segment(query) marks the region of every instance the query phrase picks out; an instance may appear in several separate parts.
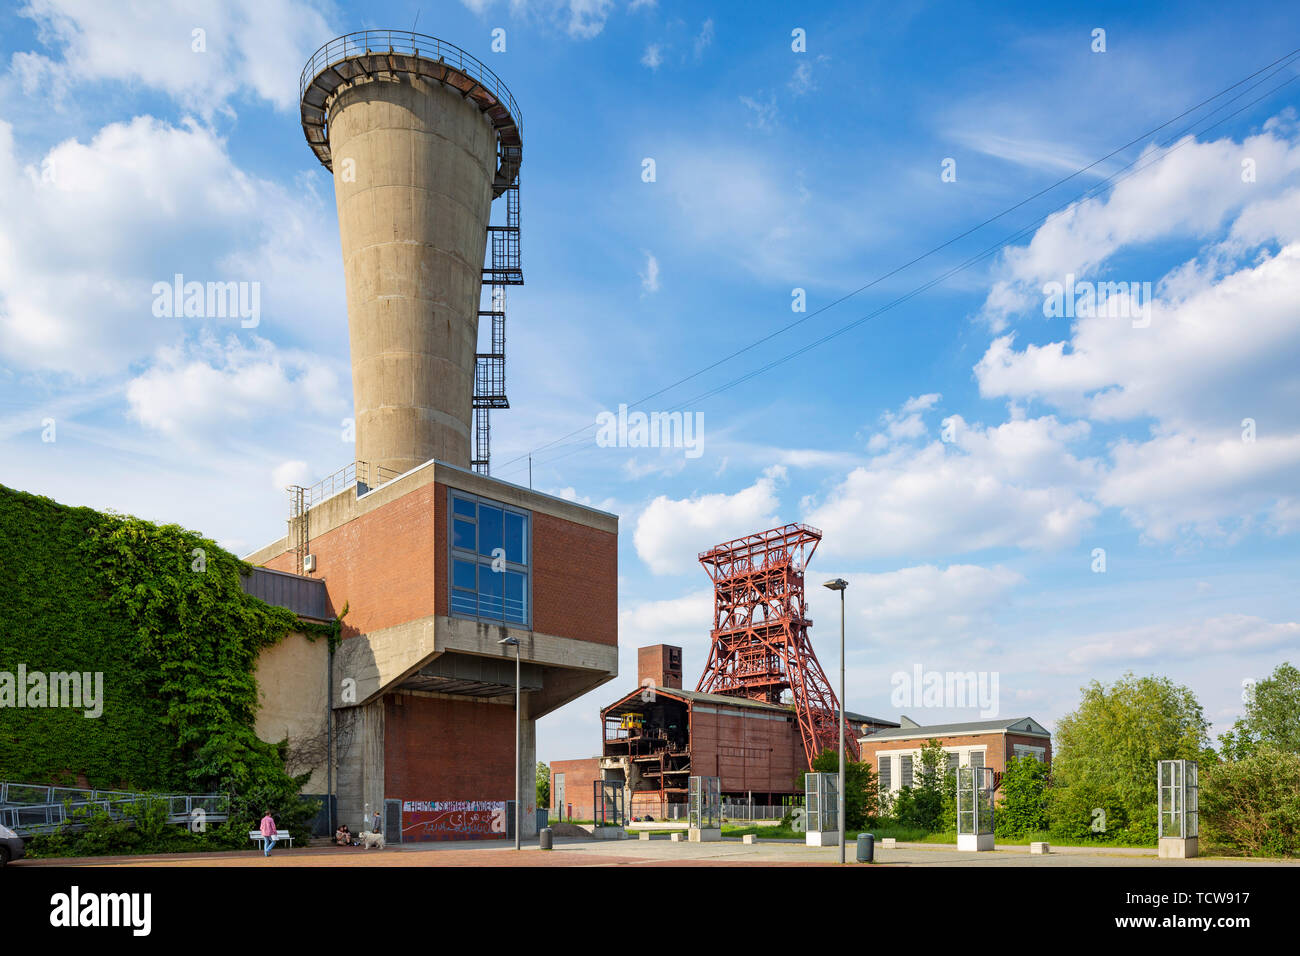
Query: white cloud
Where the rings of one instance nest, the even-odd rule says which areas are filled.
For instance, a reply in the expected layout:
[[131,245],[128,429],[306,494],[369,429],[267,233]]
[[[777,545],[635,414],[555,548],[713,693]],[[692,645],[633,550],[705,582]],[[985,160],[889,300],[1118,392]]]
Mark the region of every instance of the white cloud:
[[1152,540],[1168,541],[1185,528],[1209,539],[1251,530],[1257,520],[1272,531],[1285,533],[1300,530],[1298,506],[1300,502],[1300,434],[1293,433],[1277,436],[1266,435],[1248,443],[1238,435],[1215,440],[1180,434],[1160,436],[1146,442],[1120,441],[1112,451],[1114,465],[1100,485],[1096,498],[1104,505],[1122,508],[1126,518]]
[[291,485],[306,486],[311,485],[312,477],[308,463],[300,460],[292,460],[283,462],[271,470],[271,485],[275,491],[282,491]]
[[[1042,284],[1051,281],[1063,282],[1068,273],[1082,278],[1094,274],[1121,248],[1176,236],[1207,238],[1219,230],[1233,213],[1285,190],[1300,166],[1300,146],[1266,132],[1237,143],[1227,139],[1201,143],[1188,138],[1166,149],[1151,147],[1144,151],[1134,172],[1119,181],[1105,198],[1076,203],[1049,218],[1026,246],[1009,248],[1004,254],[999,276],[984,306],[984,315],[995,329],[1003,328],[1009,314],[1042,306]],[[1242,161],[1253,160],[1258,175],[1255,182],[1243,182]],[[1125,275],[1116,279],[1149,281],[1153,276]]]
[[241,327],[238,319],[157,318],[153,313],[153,285],[183,274],[186,280],[259,283],[263,321],[258,329],[342,330],[344,312],[337,243],[323,225],[326,204],[305,188],[294,193],[238,170],[213,131],[189,119],[177,127],[144,115],[129,121],[105,126],[87,144],[70,139],[53,147],[37,165],[21,168],[16,158],[11,127],[0,121],[0,180],[11,185],[0,192],[0,354],[16,366],[93,377],[120,370],[158,349],[205,330],[221,335]]
[[1102,667],[1154,661],[1164,661],[1227,654],[1237,657],[1256,651],[1293,647],[1300,641],[1300,622],[1269,622],[1253,615],[1229,614],[1186,623],[1153,625],[1087,635],[1072,641],[1073,646],[1063,652],[1059,646],[1040,664],[1045,670],[1071,673],[1086,672],[1095,673]]
[[778,466],[769,469],[752,485],[734,494],[718,493],[698,495],[685,499],[674,499],[664,496],[656,497],[638,518],[634,535],[634,543],[638,554],[654,574],[683,574],[696,567],[698,554],[718,543],[782,523],[776,516],[780,506],[776,488],[786,480],[785,470]]
[[[954,138],[961,144],[986,154],[1023,166],[1057,172],[1073,173],[1091,163],[1093,159],[1077,152],[1055,139],[1045,140],[1030,136],[1008,136],[993,132],[985,125],[972,130],[954,132]],[[1091,172],[1100,176],[1108,175],[1099,166]]]
[[900,446],[853,470],[826,494],[823,503],[807,502],[807,521],[826,532],[821,549],[832,557],[861,558],[926,554],[961,554],[988,548],[1010,546],[1031,549],[1054,549],[1074,544],[1100,510],[1082,491],[1095,482],[1096,462],[1075,457],[1069,446],[1088,432],[1086,423],[1061,424],[1052,416],[1035,419],[1014,419],[995,427],[969,426],[954,416],[956,442]]
[[[71,85],[110,80],[161,90],[201,115],[211,115],[237,94],[247,93],[273,103],[279,110],[292,110],[298,102],[297,75],[313,50],[337,34],[313,6],[294,0],[193,0],[181,6],[164,0],[141,0],[128,4],[107,4],[93,0],[31,0],[20,12],[37,23],[43,43],[62,47],[58,60],[28,53],[14,64],[26,84],[34,77],[57,76]],[[203,52],[196,52],[195,30],[202,30]]]
[[881,423],[885,426],[884,431],[872,435],[867,446],[869,451],[877,453],[899,442],[925,436],[926,428],[919,413],[929,410],[941,399],[941,395],[936,392],[908,399],[898,414],[888,409],[881,417]]
[[[1007,253],[1004,278],[989,296],[995,313],[1029,293],[1034,281],[1098,269],[1108,258],[1156,239],[1214,239],[1197,253],[1160,276],[1127,275],[1116,279],[1151,281],[1156,290],[1146,328],[1126,318],[1087,314],[1076,318],[1061,339],[1016,348],[1016,334],[998,335],[974,368],[982,396],[1017,401],[1038,400],[1099,422],[1142,424],[1150,430],[1145,438],[1126,436],[1115,441],[1095,496],[1100,504],[1116,508],[1151,541],[1170,541],[1183,534],[1230,540],[1259,527],[1280,534],[1296,530],[1300,507],[1294,476],[1300,462],[1300,244],[1300,144],[1282,139],[1284,124],[1270,124],[1271,132],[1236,142],[1192,143],[1115,189],[1107,202],[1075,207],[1044,225],[1027,246]],[[1257,182],[1242,182],[1242,160],[1256,162]]]
[[[1300,243],[1295,243],[1217,281],[1205,273],[1193,278],[1188,270],[1178,272],[1183,297],[1175,302],[1161,297],[1153,305],[1149,328],[1134,328],[1130,320],[1102,316],[1077,319],[1067,340],[1015,349],[1012,334],[995,339],[975,369],[982,396],[1020,399],[1035,398],[1103,420],[1116,421],[1153,417],[1169,426],[1204,427],[1235,425],[1244,417],[1275,415],[1275,424],[1300,425],[1300,389],[1294,371],[1300,362]],[[1290,214],[1300,221],[1300,196]]]
[[768,102],[764,103],[751,97],[741,95],[738,100],[753,114],[751,119],[746,121],[748,127],[764,131],[769,131],[774,128],[778,113],[778,109],[774,95],[770,96]]
[[614,0],[569,0],[568,8],[569,14],[568,31],[571,36],[581,39],[590,39],[602,33]]
[[618,514],[620,509],[617,500],[611,497],[597,502],[589,496],[579,494],[575,488],[571,486],[547,492],[565,500],[613,514]]
[[695,37],[694,44],[694,54],[697,59],[701,58],[705,49],[706,49],[712,44],[715,33],[714,21],[710,18],[705,20],[701,27],[700,33]]
[[[704,668],[710,646],[714,599],[712,590],[706,587],[672,598],[657,600],[620,600],[619,622],[620,675],[616,688],[604,695],[610,698],[635,686],[637,674],[637,649],[643,646],[667,644],[683,648],[683,687],[693,688]],[[707,582],[701,569],[701,579]]]
[[654,293],[660,291],[660,283],[659,279],[660,269],[657,258],[649,252],[643,250],[646,260],[644,271],[639,274],[643,291],[647,293]]
[[1009,594],[1025,581],[1021,574],[1001,566],[987,567],[955,563],[945,568],[923,565],[880,574],[850,574],[849,607],[863,623],[862,631],[872,643],[883,644],[896,641],[953,642],[976,627],[986,625],[995,613],[1005,607]]
[[657,70],[663,60],[662,50],[659,44],[650,44],[646,48],[640,62],[646,66],[653,70]]
[[126,391],[130,416],[146,427],[184,444],[244,428],[251,422],[265,419],[282,420],[293,415],[344,413],[350,405],[334,371],[315,356],[279,352],[269,341],[255,339],[251,349],[233,338],[223,345],[209,339],[193,350],[162,349],[156,365],[130,382]]

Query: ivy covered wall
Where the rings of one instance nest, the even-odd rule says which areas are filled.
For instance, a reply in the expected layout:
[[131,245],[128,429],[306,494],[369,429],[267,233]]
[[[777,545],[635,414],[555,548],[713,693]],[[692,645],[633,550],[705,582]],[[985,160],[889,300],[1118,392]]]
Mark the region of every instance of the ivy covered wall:
[[88,785],[105,789],[232,792],[240,805],[273,805],[296,817],[297,783],[284,772],[283,746],[259,741],[253,730],[258,699],[253,672],[258,653],[294,630],[320,632],[299,623],[292,611],[268,605],[244,593],[239,579],[248,566],[209,539],[175,525],[158,525],[132,517],[73,507],[0,486],[0,672],[77,672],[103,675],[102,715],[89,720],[78,708],[0,708],[0,779]]

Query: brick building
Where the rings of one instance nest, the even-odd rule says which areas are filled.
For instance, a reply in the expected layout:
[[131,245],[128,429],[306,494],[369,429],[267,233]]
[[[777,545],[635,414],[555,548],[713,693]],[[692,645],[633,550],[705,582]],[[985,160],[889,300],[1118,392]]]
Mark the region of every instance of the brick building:
[[[535,721],[617,675],[617,517],[433,460],[372,489],[361,482],[305,511],[305,547],[297,548],[297,529],[246,558],[275,571],[296,572],[301,559],[305,577],[324,582],[328,617],[343,615],[341,644],[331,656],[325,643],[296,635],[258,661],[264,716],[257,727],[264,739],[308,743],[332,736],[334,747],[321,760],[309,788],[337,794],[339,818],[354,828],[364,817],[382,811],[388,833],[409,839],[435,838],[437,812],[513,800],[515,649],[498,643],[506,637],[519,640],[523,728],[521,754],[524,836],[534,835]],[[504,835],[485,807],[466,808],[483,816],[474,833]]]
[[1000,776],[1013,756],[1032,755],[1044,763],[1051,764],[1051,734],[1031,717],[923,726],[904,716],[897,728],[880,730],[859,738],[862,760],[870,763],[878,775],[880,794],[894,793],[911,783],[916,769],[919,752],[931,740],[938,740],[947,755],[949,769],[961,766],[988,767]]
[[551,818],[557,820],[590,820],[594,819],[593,794],[593,783],[603,777],[599,757],[551,761],[550,769]]
[[[682,688],[682,652],[677,646],[655,645],[638,649],[638,687],[601,710],[602,750],[600,756],[576,761],[556,761],[552,766],[552,808],[561,808],[557,775],[561,775],[565,804],[572,803],[575,818],[592,819],[593,782],[598,779],[622,783],[628,818],[684,816],[689,776],[718,776],[723,797],[769,807],[802,792],[795,779],[808,768],[800,730],[793,707],[736,697],[704,693]],[[848,735],[856,735],[899,726],[894,722],[846,711]]]

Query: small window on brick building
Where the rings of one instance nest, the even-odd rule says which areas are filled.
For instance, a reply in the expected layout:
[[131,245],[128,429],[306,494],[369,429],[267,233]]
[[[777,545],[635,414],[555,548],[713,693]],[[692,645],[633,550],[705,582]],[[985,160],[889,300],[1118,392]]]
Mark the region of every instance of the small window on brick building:
[[881,792],[888,792],[892,790],[892,765],[893,761],[892,757],[887,756],[883,756],[878,759],[879,768],[878,773],[878,790]]
[[482,498],[453,490],[451,497],[451,523],[449,547],[451,570],[449,577],[450,610],[453,615],[527,626],[531,623],[529,575],[531,550],[530,513]]
[[913,759],[911,755],[903,755],[900,760],[901,765],[900,778],[900,787],[910,787],[914,784],[913,775]]

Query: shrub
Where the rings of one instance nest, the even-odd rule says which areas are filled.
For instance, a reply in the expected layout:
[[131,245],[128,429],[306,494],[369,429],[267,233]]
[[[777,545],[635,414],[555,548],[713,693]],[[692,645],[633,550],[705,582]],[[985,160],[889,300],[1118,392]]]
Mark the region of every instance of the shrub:
[[995,830],[998,835],[1015,836],[1048,830],[1047,798],[1048,766],[1032,756],[1011,758],[1003,775],[1000,787],[1002,799],[994,814]]
[[1261,745],[1254,753],[1239,760],[1205,765],[1200,768],[1200,837],[1208,844],[1249,855],[1280,856],[1300,854],[1300,755]]

